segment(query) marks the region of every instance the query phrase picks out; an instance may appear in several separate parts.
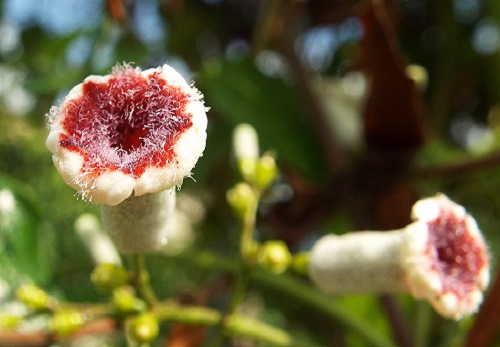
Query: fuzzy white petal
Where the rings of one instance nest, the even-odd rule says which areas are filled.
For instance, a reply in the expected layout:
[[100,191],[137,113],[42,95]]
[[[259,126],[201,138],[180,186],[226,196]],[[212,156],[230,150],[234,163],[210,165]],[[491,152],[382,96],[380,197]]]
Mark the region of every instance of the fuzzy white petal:
[[60,148],[60,144],[59,143],[62,132],[59,129],[55,128],[50,131],[45,143],[50,152],[54,154],[58,152]]
[[135,184],[134,178],[119,171],[113,171],[109,172],[106,172],[102,174],[95,180],[93,189],[88,192],[91,201],[112,206],[119,204],[130,196],[134,188]]
[[81,170],[83,166],[84,160],[81,154],[61,148],[58,153],[53,155],[52,158],[55,166],[65,182],[72,187],[78,190],[82,187],[79,183],[79,178],[81,175]]

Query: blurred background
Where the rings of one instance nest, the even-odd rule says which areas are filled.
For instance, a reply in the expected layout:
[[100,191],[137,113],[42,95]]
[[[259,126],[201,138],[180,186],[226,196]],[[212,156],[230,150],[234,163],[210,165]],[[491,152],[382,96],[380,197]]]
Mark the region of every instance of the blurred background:
[[[475,216],[489,243],[493,266],[500,249],[498,227],[500,212],[500,49],[500,2],[493,0],[364,0],[238,0],[0,0],[0,302],[7,311],[15,286],[31,280],[59,297],[74,301],[102,301],[106,297],[91,285],[89,275],[94,265],[93,255],[75,228],[75,222],[84,212],[99,216],[98,207],[83,201],[62,182],[43,143],[47,134],[45,113],[89,74],[108,74],[116,63],[131,62],[143,68],[169,63],[201,90],[210,108],[207,150],[194,171],[194,180],[185,181],[178,203],[179,233],[164,254],[150,258],[153,282],[162,297],[174,296],[188,301],[222,308],[231,290],[231,277],[221,268],[200,265],[192,259],[208,250],[230,259],[238,254],[238,225],[225,201],[225,191],[239,180],[231,154],[231,130],[242,121],[252,124],[259,133],[261,149],[275,152],[282,173],[266,196],[259,212],[258,239],[284,239],[294,252],[307,250],[324,233],[343,233],[350,230],[398,228],[408,223],[411,204],[421,197],[443,192],[466,207]],[[479,315],[456,322],[439,318],[426,303],[418,302],[406,296],[358,296],[331,298],[332,310],[294,299],[255,282],[244,305],[248,314],[293,331],[320,346],[370,346],[359,327],[399,346],[499,346],[500,283],[492,289]],[[200,342],[181,345],[160,341],[159,346],[200,346]],[[183,336],[177,330],[166,328],[162,336]],[[257,345],[235,339],[234,346]]]

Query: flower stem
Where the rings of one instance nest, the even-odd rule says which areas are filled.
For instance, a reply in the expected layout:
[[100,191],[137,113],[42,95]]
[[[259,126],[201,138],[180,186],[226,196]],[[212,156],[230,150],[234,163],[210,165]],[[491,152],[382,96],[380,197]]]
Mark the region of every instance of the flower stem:
[[243,260],[239,265],[238,270],[235,274],[235,281],[233,290],[228,305],[222,318],[216,328],[216,332],[210,345],[215,347],[222,345],[225,338],[223,332],[224,323],[228,320],[230,316],[234,314],[237,308],[244,299],[251,271],[250,264],[254,262],[257,245],[253,238],[254,230],[255,230],[256,218],[260,197],[260,192],[254,188],[255,198],[254,202],[247,212],[242,216],[242,230],[240,240],[240,256]]
[[[340,322],[345,326],[350,328],[365,340],[370,346],[383,347],[395,347],[394,343],[383,334],[373,328],[370,322],[356,316],[337,302],[330,296],[322,293],[304,282],[294,278],[285,274],[277,276],[266,271],[253,271],[250,276],[253,281],[261,286],[280,293],[282,295],[296,301],[301,304],[323,314],[333,320]],[[176,256],[183,263],[188,262],[197,267],[208,269],[217,269],[233,273],[238,272],[238,265],[236,261],[206,252],[189,253],[191,252]]]
[[256,221],[256,217],[261,195],[260,191],[254,188],[255,192],[255,199],[254,203],[246,214],[243,218],[242,223],[242,232],[240,240],[240,251],[241,257],[245,260],[250,261],[255,252],[256,244],[253,238],[254,234]]
[[244,336],[252,338],[258,341],[265,342],[277,346],[298,346],[307,347],[307,343],[299,343],[286,332],[262,322],[235,314],[224,316],[215,310],[209,308],[197,306],[181,306],[174,303],[163,303],[156,306],[154,312],[160,321],[173,321],[188,324],[199,324],[211,326],[221,325],[225,333],[232,336]]
[[424,347],[428,345],[428,340],[430,329],[431,331],[433,317],[431,309],[429,305],[425,302],[418,302],[417,305],[416,319],[415,328],[415,347]]
[[150,282],[150,277],[146,267],[145,256],[142,254],[135,254],[131,256],[132,258],[132,262],[133,282],[140,295],[150,307],[156,304],[158,300]]

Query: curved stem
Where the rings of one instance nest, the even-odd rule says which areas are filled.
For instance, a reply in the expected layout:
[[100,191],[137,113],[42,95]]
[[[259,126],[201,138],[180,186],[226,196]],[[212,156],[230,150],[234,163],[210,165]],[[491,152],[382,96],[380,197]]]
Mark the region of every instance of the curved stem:
[[[232,336],[241,336],[276,346],[303,347],[318,347],[306,342],[300,341],[293,337],[285,331],[254,319],[247,318],[240,315],[233,314],[225,318],[221,313],[213,309],[201,306],[186,306],[177,304],[173,302],[163,302],[155,304],[152,308],[152,311],[160,321],[167,322],[212,326],[221,325],[225,333]],[[0,330],[0,345],[7,341],[10,346],[21,345],[28,345],[37,346],[46,345],[47,341],[51,341],[52,335],[47,332],[37,332],[31,333],[9,332]],[[85,330],[89,333],[94,333],[101,330],[107,332],[115,330],[118,326],[115,320],[99,318],[100,326],[95,325],[91,330],[90,327],[96,320],[89,322],[73,335],[78,336],[83,335]]]
[[415,347],[423,347],[428,346],[429,333],[431,329],[432,325],[432,311],[429,305],[425,302],[418,302],[417,307],[415,327]]
[[[384,335],[373,329],[370,323],[361,319],[347,310],[336,302],[333,297],[322,293],[304,282],[287,275],[283,275],[277,276],[266,271],[258,270],[251,273],[250,278],[261,285],[273,290],[277,291],[301,304],[309,307],[341,323],[350,328],[365,339],[366,343],[372,346],[383,347],[395,347],[394,343]],[[212,269],[217,269],[234,273],[238,271],[238,264],[236,261],[229,259],[207,252],[197,252],[195,253],[183,254],[176,256],[184,262],[189,262],[198,267]]]
[[144,254],[133,254],[132,257],[132,270],[134,278],[133,282],[142,298],[143,298],[150,308],[151,307],[156,304],[158,300],[150,282],[150,277],[146,267],[145,258]]
[[251,261],[252,256],[255,250],[256,243],[253,238],[255,229],[257,212],[260,200],[261,192],[254,188],[255,192],[255,201],[252,207],[244,217],[242,221],[242,231],[240,241],[240,252],[241,256],[244,260]]
[[240,255],[243,261],[239,263],[239,267],[236,273],[236,280],[234,285],[234,289],[223,317],[217,327],[217,331],[210,346],[220,346],[224,340],[223,331],[223,325],[227,318],[233,314],[244,299],[246,290],[249,280],[249,276],[251,269],[246,262],[254,262],[254,256],[256,245],[256,243],[253,238],[256,221],[256,217],[260,199],[260,191],[254,188],[256,197],[254,204],[242,220],[242,230],[240,240]]
[[288,333],[280,329],[271,326],[263,322],[235,314],[224,316],[217,311],[209,308],[196,306],[182,306],[172,303],[165,303],[157,306],[154,311],[159,320],[166,321],[173,321],[188,324],[201,324],[211,326],[221,325],[225,333],[232,336],[246,336],[258,341],[265,342],[277,346],[297,346],[306,347],[309,345],[304,342],[299,342]]

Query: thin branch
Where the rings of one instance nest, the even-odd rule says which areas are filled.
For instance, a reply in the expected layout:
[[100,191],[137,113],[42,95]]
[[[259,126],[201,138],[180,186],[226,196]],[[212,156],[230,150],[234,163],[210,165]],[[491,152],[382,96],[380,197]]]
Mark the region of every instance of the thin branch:
[[138,289],[140,294],[150,307],[151,307],[158,302],[156,295],[151,285],[150,281],[150,277],[148,272],[146,268],[145,257],[143,254],[136,254],[132,256],[132,263],[134,276],[133,281]]
[[471,173],[485,169],[491,169],[500,166],[500,151],[499,151],[480,158],[470,159],[456,163],[432,167],[415,168],[410,176],[419,179],[435,178],[446,177],[458,174],[466,174]]
[[288,30],[283,33],[280,41],[279,48],[285,57],[289,65],[290,73],[299,91],[302,95],[310,121],[317,135],[326,157],[326,161],[329,165],[331,171],[334,172],[345,165],[345,153],[335,139],[335,131],[332,126],[328,121],[328,114],[324,105],[314,87],[312,74],[300,58],[295,49],[295,35],[294,30],[295,26],[293,13],[293,6],[288,6],[284,8],[285,15],[283,21],[284,28]]
[[[11,346],[9,347],[18,346],[49,346],[57,340],[55,335],[46,331],[32,332],[25,333],[16,331],[0,331],[0,346]],[[107,318],[93,321],[84,326],[69,338],[72,339],[76,339],[82,336],[87,335],[110,333],[116,330],[117,326],[116,322],[112,319]]]
[[404,347],[409,347],[413,346],[413,340],[410,331],[408,330],[408,326],[407,322],[403,319],[403,315],[400,308],[394,300],[393,296],[387,295],[381,295],[379,298],[382,305],[390,322],[394,338],[398,345]]
[[500,320],[498,314],[500,307],[500,274],[498,274],[490,290],[488,295],[483,303],[479,312],[472,326],[468,332],[464,345],[464,347],[489,346],[493,346],[494,342],[500,336],[498,327]]
[[[152,309],[160,321],[167,322],[178,322],[188,324],[215,326],[221,323],[225,333],[232,336],[242,336],[277,346],[298,346],[305,347],[308,345],[298,341],[285,331],[262,322],[234,314],[224,317],[217,311],[213,309],[201,306],[190,306],[180,305],[170,302],[156,304]],[[57,339],[55,335],[45,331],[30,333],[26,333],[11,331],[0,331],[0,345],[5,346],[47,346]],[[119,325],[117,321],[110,318],[95,320],[87,324],[68,339],[75,339],[84,335],[107,333],[115,331]]]
[[21,333],[14,331],[0,331],[0,346],[24,346],[28,347],[33,346],[49,346],[52,342],[52,336],[48,334],[43,332],[25,333]]
[[258,54],[277,34],[281,34],[282,28],[281,14],[283,5],[286,5],[283,0],[272,0],[268,1],[262,1],[260,6],[259,12],[255,26],[252,41],[252,50],[254,55]]

